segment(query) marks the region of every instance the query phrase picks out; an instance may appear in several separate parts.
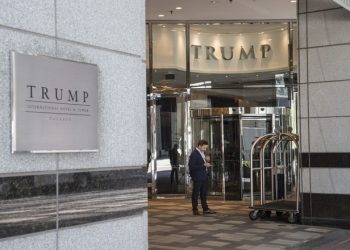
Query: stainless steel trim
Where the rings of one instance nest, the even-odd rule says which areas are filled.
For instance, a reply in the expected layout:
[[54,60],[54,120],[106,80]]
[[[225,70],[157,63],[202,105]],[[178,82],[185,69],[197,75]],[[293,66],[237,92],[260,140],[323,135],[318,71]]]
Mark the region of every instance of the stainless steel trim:
[[[243,154],[241,153],[239,154],[240,166],[240,180],[241,184],[240,193],[240,199],[243,199],[243,192],[244,188],[243,175]],[[239,115],[239,128],[240,132],[239,136],[240,144],[240,149],[243,149],[243,119],[241,115]],[[241,151],[242,153],[242,150]]]
[[15,73],[14,75],[15,70],[15,66],[14,61],[15,51],[13,50],[11,51],[10,52],[10,61],[11,69],[10,67],[11,73],[10,72],[11,81],[11,96],[10,94],[11,102],[11,153],[13,153],[17,150],[14,150],[17,148],[16,143],[16,136],[17,138],[15,126],[16,122],[16,98],[14,94],[16,92],[16,88],[14,84],[12,84],[16,79],[15,78]]
[[86,152],[99,152],[99,150],[95,149],[97,150],[39,150],[23,151],[16,151],[16,153],[28,152],[33,153],[69,153]]
[[225,169],[225,156],[224,135],[224,116],[225,115],[221,114],[221,129],[220,127],[221,133],[221,144],[222,160],[221,165],[222,163],[222,188],[223,200],[226,200],[226,183],[225,178],[226,180]]
[[47,55],[33,53],[21,51],[19,50],[11,50],[11,55],[14,56],[14,53],[29,55],[39,57],[43,57],[48,58],[57,59],[69,62],[79,63],[89,65],[98,67],[98,65],[97,64],[89,63],[81,61],[74,60],[58,57]]
[[189,24],[186,24],[185,29],[186,33],[185,34],[186,38],[185,36],[186,41],[185,39],[186,45],[185,43],[186,49],[186,83],[186,87],[189,88],[190,88],[191,80],[190,56],[190,28]]
[[150,123],[151,131],[150,135],[151,139],[151,164],[152,184],[152,198],[156,198],[157,194],[157,146],[156,137],[157,139],[156,130],[156,120],[157,114],[156,107],[156,103],[154,98],[152,98],[151,103],[152,103],[150,107],[150,113],[151,125]]
[[153,86],[153,39],[152,24],[149,24],[148,27],[149,50],[149,73],[150,95],[150,131],[150,141],[151,159],[150,163],[151,165],[152,185],[151,190],[151,194],[152,198],[156,198],[157,196],[157,153],[156,130],[156,115],[157,117],[156,108],[156,99],[155,94],[154,96],[152,92]]
[[191,153],[192,149],[192,119],[190,113],[190,102],[189,97],[190,93],[190,89],[187,89],[187,91],[184,95],[184,101],[185,99],[184,106],[184,114],[185,112],[184,119],[184,146],[185,158],[184,160],[186,177],[185,180],[185,193],[186,197],[190,197],[191,193],[190,192],[191,179],[189,175],[189,167],[188,165],[189,161],[189,157]]

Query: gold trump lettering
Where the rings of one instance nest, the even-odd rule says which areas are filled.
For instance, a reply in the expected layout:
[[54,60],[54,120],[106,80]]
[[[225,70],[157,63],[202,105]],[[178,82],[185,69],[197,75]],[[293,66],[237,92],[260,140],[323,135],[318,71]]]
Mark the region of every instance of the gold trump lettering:
[[[227,47],[221,46],[220,48],[220,52],[216,52],[216,51],[215,47],[211,46],[194,45],[190,45],[193,50],[194,54],[194,59],[200,59],[200,51],[205,52],[205,56],[206,60],[218,60],[219,53],[220,53],[222,59],[228,61],[233,59],[234,57],[234,47],[232,46]],[[252,45],[247,49],[242,46],[239,50],[239,55],[238,59],[240,60],[257,59],[254,46]],[[263,59],[268,57],[268,52],[272,51],[271,50],[271,46],[268,44],[262,44],[261,46],[260,44],[261,58],[264,58]],[[204,48],[204,51],[202,51],[202,48]]]

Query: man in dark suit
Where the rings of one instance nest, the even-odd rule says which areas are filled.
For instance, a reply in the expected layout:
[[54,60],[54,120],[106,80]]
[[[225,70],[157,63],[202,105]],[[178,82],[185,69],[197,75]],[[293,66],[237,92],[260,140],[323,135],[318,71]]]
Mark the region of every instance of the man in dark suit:
[[179,168],[179,161],[178,148],[179,148],[178,144],[174,144],[173,148],[169,150],[169,157],[172,169],[170,179],[171,177],[171,187],[174,181],[174,174],[175,176],[175,183],[178,184],[179,184],[178,174]]
[[208,149],[208,142],[204,140],[200,140],[197,145],[196,149],[191,153],[189,160],[189,167],[190,175],[192,179],[193,183],[192,200],[192,209],[194,215],[200,215],[197,207],[198,205],[198,195],[200,195],[202,208],[204,214],[211,214],[216,213],[209,208],[207,202],[207,195],[208,181],[207,168],[211,166],[208,162],[205,161],[205,156],[204,152]]

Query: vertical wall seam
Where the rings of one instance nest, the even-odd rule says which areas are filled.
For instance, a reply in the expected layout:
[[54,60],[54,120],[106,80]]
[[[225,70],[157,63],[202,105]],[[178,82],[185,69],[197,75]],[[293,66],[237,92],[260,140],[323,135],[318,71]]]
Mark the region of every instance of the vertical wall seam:
[[308,158],[309,178],[309,196],[310,202],[309,207],[310,205],[310,209],[311,225],[312,223],[312,213],[313,215],[312,206],[312,198],[311,171],[311,161],[310,163],[311,157],[310,153],[311,149],[311,145],[310,126],[310,102],[309,81],[309,50],[308,45],[309,47],[308,32],[308,0],[306,0],[306,7],[305,5],[306,11],[306,15],[305,19],[306,25],[305,23],[306,35],[306,68],[307,98],[307,117],[308,125],[307,123],[308,137]]
[[58,56],[57,48],[58,44],[57,46],[58,41],[57,38],[58,40],[57,29],[57,0],[54,0],[54,18],[55,28],[54,26],[55,32],[55,54],[56,58]]
[[[298,89],[298,105],[296,105],[297,110],[296,111],[296,112],[298,119],[296,131],[300,132],[299,133],[300,138],[299,143],[299,153],[298,158],[299,170],[298,177],[300,180],[299,184],[300,186],[300,190],[298,195],[302,194],[304,193],[303,186],[303,170],[301,152],[302,154],[302,145],[303,143],[301,139],[302,138],[301,119],[301,90],[300,85],[301,71],[300,48],[300,16],[298,13],[300,8],[301,8],[300,4],[300,0],[299,2],[297,11],[298,23],[297,21],[298,29],[298,55],[297,53],[298,59],[298,82],[299,80]],[[301,212],[305,211],[304,210],[304,202],[303,195],[300,196],[301,206]],[[303,216],[302,212],[301,215]]]
[[[58,173],[59,167],[59,155],[57,152],[56,157],[56,250],[60,249],[59,248],[59,235],[58,231],[59,227],[59,204],[58,200],[59,196],[59,171]],[[57,22],[57,0],[54,0],[54,22],[55,28],[54,26],[55,32],[55,55],[57,58],[58,54],[58,41]]]

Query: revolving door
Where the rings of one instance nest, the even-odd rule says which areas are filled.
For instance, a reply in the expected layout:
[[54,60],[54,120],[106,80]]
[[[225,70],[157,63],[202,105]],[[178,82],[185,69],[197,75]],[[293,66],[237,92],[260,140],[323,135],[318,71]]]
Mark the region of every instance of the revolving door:
[[208,172],[209,183],[208,192],[209,195],[227,200],[242,200],[250,194],[250,168],[249,155],[251,143],[258,137],[264,134],[272,132],[279,120],[275,114],[246,114],[241,106],[236,108],[225,108],[195,109],[191,110],[192,140],[192,148],[196,148],[196,143],[201,139],[207,140],[209,144],[207,155],[210,157],[212,166]]

